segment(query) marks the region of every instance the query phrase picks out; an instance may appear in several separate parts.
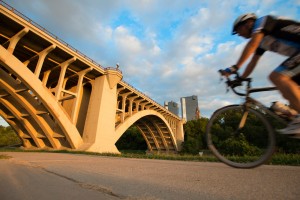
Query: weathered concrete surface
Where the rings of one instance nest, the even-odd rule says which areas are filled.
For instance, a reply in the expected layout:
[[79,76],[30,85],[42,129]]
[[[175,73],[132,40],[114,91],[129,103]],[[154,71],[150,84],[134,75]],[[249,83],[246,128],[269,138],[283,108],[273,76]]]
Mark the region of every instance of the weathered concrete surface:
[[300,195],[300,167],[282,166],[263,166],[258,168],[245,170],[231,168],[225,165],[218,163],[188,162],[155,160],[133,159],[84,155],[45,153],[16,153],[4,152],[0,154],[4,154],[14,157],[8,160],[0,160],[0,194],[1,200],[25,199],[73,199],[87,199],[91,200],[96,199],[137,199],[142,200],[171,199],[206,199],[215,200],[230,199],[234,200],[253,199],[273,200],[278,199],[299,199]]

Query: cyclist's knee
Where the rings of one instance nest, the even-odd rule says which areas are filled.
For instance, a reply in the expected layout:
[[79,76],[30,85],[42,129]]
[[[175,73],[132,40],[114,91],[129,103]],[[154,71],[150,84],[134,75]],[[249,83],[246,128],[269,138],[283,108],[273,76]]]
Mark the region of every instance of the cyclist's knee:
[[272,83],[276,85],[281,85],[286,83],[292,81],[292,78],[288,76],[273,71],[269,76],[269,78]]
[[269,80],[275,85],[279,85],[284,82],[282,81],[285,81],[288,77],[285,76],[277,72],[275,72],[273,71],[269,76]]

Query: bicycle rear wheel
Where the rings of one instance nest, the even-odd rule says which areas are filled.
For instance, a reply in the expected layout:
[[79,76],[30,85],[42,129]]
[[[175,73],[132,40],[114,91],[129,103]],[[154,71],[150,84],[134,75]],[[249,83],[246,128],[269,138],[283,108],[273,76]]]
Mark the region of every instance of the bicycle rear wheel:
[[252,168],[263,164],[270,159],[275,149],[275,137],[273,129],[262,113],[250,108],[245,112],[244,106],[238,105],[230,105],[232,106],[227,106],[215,111],[208,123],[206,129],[207,143],[209,148],[216,157],[227,165],[238,168]]

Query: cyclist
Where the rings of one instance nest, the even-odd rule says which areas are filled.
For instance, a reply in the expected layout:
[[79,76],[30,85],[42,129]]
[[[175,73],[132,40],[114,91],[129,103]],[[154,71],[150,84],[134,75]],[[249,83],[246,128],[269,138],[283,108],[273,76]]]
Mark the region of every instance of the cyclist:
[[299,112],[285,129],[278,130],[284,134],[300,134],[300,87],[299,89],[300,81],[300,22],[276,17],[269,15],[259,18],[253,13],[248,13],[240,16],[234,21],[232,35],[236,34],[249,40],[236,64],[224,70],[225,72],[223,75],[227,76],[239,69],[250,56],[252,57],[241,77],[244,78],[251,74],[260,58],[264,53],[266,51],[272,51],[288,57],[285,61],[278,66],[269,76],[270,80],[278,89],[281,93],[283,97],[289,101],[290,107]]

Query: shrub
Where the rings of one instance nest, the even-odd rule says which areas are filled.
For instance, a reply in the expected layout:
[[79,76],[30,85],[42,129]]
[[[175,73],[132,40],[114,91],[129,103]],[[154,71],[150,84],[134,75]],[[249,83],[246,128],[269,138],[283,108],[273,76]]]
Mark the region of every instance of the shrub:
[[243,134],[242,133],[239,137],[235,138],[233,137],[229,138],[220,144],[220,148],[224,154],[230,155],[243,156],[251,156],[259,154],[260,150],[257,147],[250,145]]
[[8,146],[17,145],[22,143],[21,140],[10,126],[6,127],[0,126],[0,147]]

